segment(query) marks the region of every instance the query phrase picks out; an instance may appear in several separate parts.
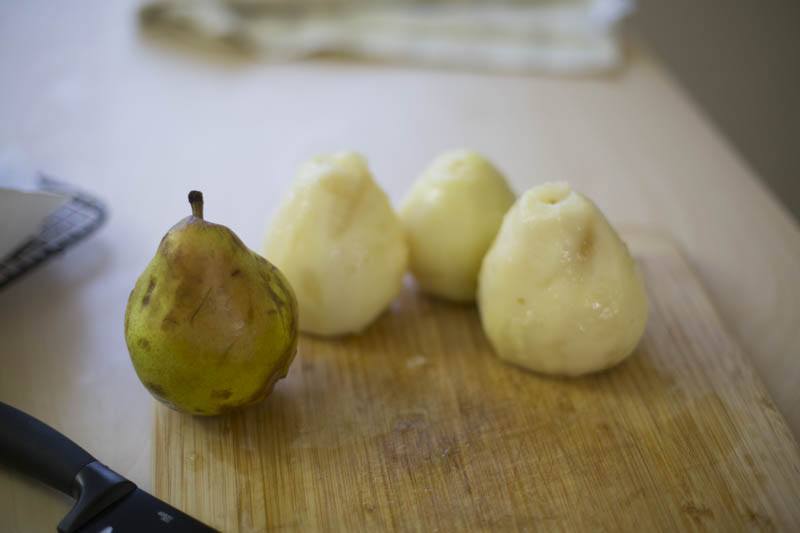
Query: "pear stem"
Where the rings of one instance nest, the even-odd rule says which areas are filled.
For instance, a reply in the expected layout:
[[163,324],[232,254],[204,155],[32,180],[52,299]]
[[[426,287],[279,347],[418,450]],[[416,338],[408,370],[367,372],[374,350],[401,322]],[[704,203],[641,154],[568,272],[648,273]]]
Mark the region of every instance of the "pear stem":
[[204,204],[202,192],[193,190],[188,193],[188,199],[191,206],[192,211],[192,215],[198,218],[203,219],[203,206]]

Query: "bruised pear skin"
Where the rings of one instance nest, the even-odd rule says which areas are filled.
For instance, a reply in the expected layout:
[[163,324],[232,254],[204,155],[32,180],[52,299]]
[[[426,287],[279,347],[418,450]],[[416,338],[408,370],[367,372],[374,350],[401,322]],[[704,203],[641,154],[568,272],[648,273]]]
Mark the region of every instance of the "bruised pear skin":
[[227,227],[205,221],[202,217],[202,195],[194,191],[189,195],[194,214],[177,223],[163,238],[154,257],[139,278],[129,298],[125,319],[125,338],[136,373],[144,385],[157,399],[176,410],[197,415],[216,415],[260,401],[269,394],[277,380],[285,377],[296,352],[298,315],[296,300],[289,282],[276,267],[251,250]]

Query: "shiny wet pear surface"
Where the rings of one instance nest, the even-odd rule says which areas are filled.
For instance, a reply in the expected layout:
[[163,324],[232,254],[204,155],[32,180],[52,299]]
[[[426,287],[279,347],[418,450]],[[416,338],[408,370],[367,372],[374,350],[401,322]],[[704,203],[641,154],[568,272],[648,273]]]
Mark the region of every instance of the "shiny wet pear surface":
[[479,308],[484,329],[498,356],[505,360],[542,373],[575,376],[605,369],[617,364],[632,353],[644,333],[648,314],[648,301],[639,270],[627,247],[599,209],[586,197],[574,191],[565,183],[550,183],[528,190],[507,214],[496,239],[483,261],[479,283]]

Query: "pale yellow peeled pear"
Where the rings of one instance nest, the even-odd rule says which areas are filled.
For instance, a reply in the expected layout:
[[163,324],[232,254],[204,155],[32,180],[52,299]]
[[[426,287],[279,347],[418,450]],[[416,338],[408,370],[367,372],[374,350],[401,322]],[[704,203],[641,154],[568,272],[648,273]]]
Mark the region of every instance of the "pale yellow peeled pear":
[[504,215],[514,202],[515,197],[502,174],[481,155],[469,150],[454,150],[441,155],[434,160],[416,181],[400,211],[400,216],[406,230],[410,249],[410,268],[421,288],[425,291],[440,297],[456,301],[473,301],[476,295],[477,279],[483,257],[497,234]]
[[496,239],[483,261],[479,282],[479,308],[484,329],[499,358],[538,372],[557,375],[575,376],[605,369],[619,363],[633,352],[645,329],[648,311],[647,299],[640,273],[626,246],[596,206],[584,196],[571,190],[567,183],[549,183],[531,189],[522,195],[506,216]]
[[384,192],[376,185],[364,159],[359,155],[348,151],[314,157],[301,166],[290,193],[280,207],[268,231],[264,250],[273,263],[285,274],[295,291],[299,306],[301,331],[321,335],[337,335],[358,332],[365,328],[385,310],[400,290],[407,265],[408,252],[401,224]]

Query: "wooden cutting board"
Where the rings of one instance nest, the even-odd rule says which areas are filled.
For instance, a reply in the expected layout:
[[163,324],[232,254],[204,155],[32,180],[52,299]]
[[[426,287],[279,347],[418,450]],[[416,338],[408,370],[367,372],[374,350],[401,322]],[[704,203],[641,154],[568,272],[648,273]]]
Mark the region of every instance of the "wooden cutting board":
[[193,418],[158,405],[155,420],[155,494],[223,531],[301,530],[378,531],[477,531],[481,530],[576,531],[775,530],[800,531],[800,458],[798,447],[743,352],[722,325],[705,292],[680,254],[667,241],[639,233],[626,236],[642,267],[651,301],[651,316],[645,337],[635,355],[615,369],[582,379],[553,379],[508,366],[494,356],[483,334],[475,308],[436,301],[407,288],[384,316],[362,335],[333,340],[304,337],[291,371],[264,403],[243,413],[215,419]]

